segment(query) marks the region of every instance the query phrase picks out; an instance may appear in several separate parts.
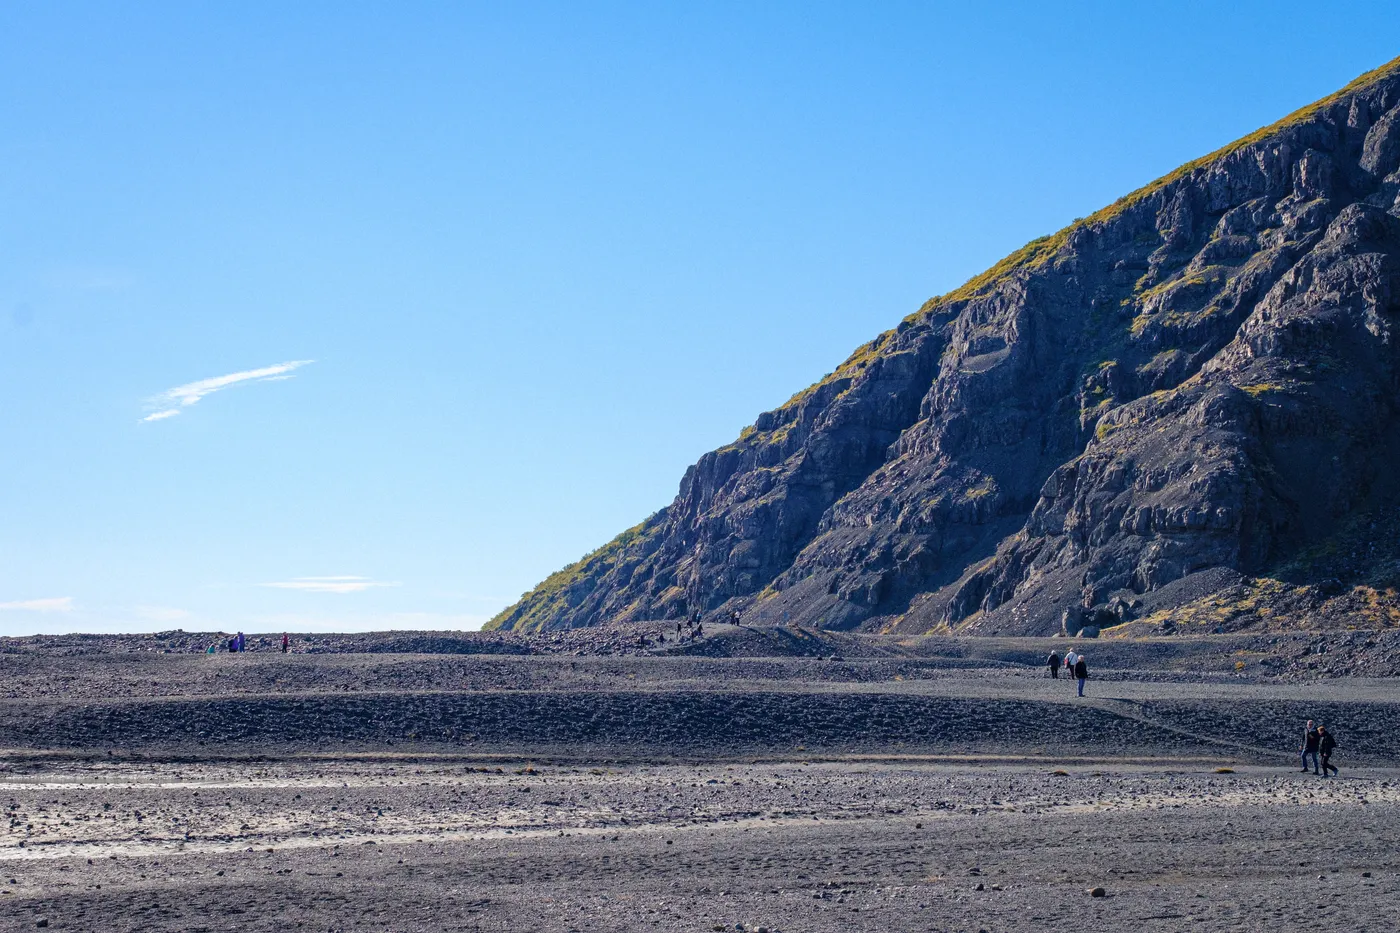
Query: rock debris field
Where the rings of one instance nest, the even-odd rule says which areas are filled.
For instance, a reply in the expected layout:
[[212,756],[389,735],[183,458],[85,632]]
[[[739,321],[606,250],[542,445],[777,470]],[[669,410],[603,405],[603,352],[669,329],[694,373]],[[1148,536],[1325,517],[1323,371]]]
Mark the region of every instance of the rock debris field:
[[[201,655],[122,651],[120,642],[77,654],[29,648],[0,655],[0,928],[100,931],[359,930],[1029,931],[1047,929],[1266,930],[1315,921],[1353,930],[1390,930],[1400,910],[1400,686],[1387,679],[1286,680],[1181,674],[1166,667],[1102,669],[1081,701],[1070,683],[1010,661],[871,656],[839,661],[776,657],[457,655],[375,653]],[[1321,719],[1339,734],[1338,779],[1300,773],[1295,747],[1304,718]]]

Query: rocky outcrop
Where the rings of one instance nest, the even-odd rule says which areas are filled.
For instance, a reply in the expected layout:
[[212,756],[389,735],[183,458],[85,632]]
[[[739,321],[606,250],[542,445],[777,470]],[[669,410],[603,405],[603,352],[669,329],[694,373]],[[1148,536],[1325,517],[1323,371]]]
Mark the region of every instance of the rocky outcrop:
[[1333,96],[1175,173],[1050,237],[1032,243],[954,293],[942,296],[856,352],[841,367],[687,470],[674,503],[597,552],[555,575],[493,621],[493,627],[527,630],[740,610],[747,618],[883,630],[1043,634],[1130,621],[1149,595],[1194,591],[1180,582],[1223,571],[1256,576],[1289,565],[1356,517],[1400,502],[1394,462],[1400,451],[1400,372],[1391,333],[1400,304],[1400,69],[1399,59]]

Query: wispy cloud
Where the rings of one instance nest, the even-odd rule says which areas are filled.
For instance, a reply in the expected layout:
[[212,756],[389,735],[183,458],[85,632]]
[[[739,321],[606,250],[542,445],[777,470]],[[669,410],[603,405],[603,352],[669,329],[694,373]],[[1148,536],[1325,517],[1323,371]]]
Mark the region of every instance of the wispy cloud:
[[0,603],[0,610],[43,612],[68,612],[74,610],[73,597],[56,597],[14,601]]
[[371,588],[399,586],[398,582],[382,582],[359,576],[323,576],[319,577],[301,577],[286,581],[261,584],[267,587],[315,592],[334,593],[347,593],[360,592]]
[[145,422],[159,421],[180,414],[183,409],[195,404],[208,395],[238,385],[254,382],[281,381],[291,378],[291,372],[314,361],[298,360],[280,363],[270,366],[196,381],[172,388],[148,400],[149,407],[158,409],[141,420]]

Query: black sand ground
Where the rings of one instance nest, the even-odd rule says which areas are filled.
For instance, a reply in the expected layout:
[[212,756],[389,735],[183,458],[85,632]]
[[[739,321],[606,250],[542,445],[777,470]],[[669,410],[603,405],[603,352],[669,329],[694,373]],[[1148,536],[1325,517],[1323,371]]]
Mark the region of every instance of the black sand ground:
[[[1068,684],[1001,658],[970,666],[955,658],[872,657],[857,659],[342,654],[213,656],[39,651],[0,660],[0,929],[129,930],[738,930],[786,930],[1278,929],[1319,921],[1349,929],[1391,930],[1400,911],[1400,772],[1392,770],[1400,737],[1400,685],[1386,679],[1297,682],[1150,668],[1098,670],[1083,701]],[[1342,736],[1340,779],[1300,775],[1293,747],[1306,717],[1323,719]]]

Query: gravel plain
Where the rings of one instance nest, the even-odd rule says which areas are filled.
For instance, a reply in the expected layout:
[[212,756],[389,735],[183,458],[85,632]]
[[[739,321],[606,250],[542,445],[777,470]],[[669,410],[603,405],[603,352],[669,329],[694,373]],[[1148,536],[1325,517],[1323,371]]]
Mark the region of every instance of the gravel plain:
[[[1391,930],[1400,911],[1399,687],[1391,679],[1294,681],[1121,668],[1098,671],[1083,701],[1068,683],[1015,663],[931,657],[826,658],[365,654],[211,656],[106,650],[72,654],[21,651],[0,660],[0,930],[377,930],[1016,931],[1037,929],[1272,930],[1316,922],[1356,930]],[[1294,748],[1303,717],[1324,719],[1342,737],[1336,780],[1300,774]]]

